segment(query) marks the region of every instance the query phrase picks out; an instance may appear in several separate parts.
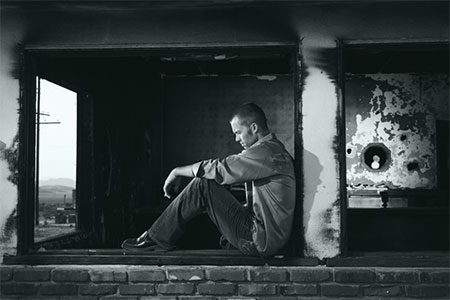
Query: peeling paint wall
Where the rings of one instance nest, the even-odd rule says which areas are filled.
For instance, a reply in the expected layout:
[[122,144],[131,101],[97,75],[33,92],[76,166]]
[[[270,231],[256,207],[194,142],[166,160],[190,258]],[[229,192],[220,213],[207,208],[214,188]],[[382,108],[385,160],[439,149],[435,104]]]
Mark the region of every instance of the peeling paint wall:
[[[401,188],[436,188],[436,152],[435,129],[437,119],[448,119],[448,75],[442,74],[367,74],[365,75],[348,75],[346,82],[346,126],[347,183],[351,189]],[[369,144],[378,143],[383,145],[387,148],[386,152],[390,157],[383,169],[373,169],[364,165],[363,151]]]
[[339,101],[338,95],[337,78],[336,41],[324,31],[302,42],[302,53],[304,61],[303,71],[304,75],[302,101],[303,144],[304,150],[303,157],[304,199],[303,208],[304,212],[303,222],[306,244],[305,251],[306,255],[320,258],[333,257],[340,253],[340,230],[341,224],[339,190],[339,162],[337,158],[336,146],[338,105]]
[[303,222],[305,237],[307,242],[306,255],[322,258],[336,256],[339,252],[340,219],[338,195],[339,187],[337,163],[333,149],[333,135],[337,130],[335,122],[326,122],[335,118],[337,107],[337,98],[336,89],[332,79],[317,67],[307,67],[308,76],[305,81],[305,88],[302,96],[303,102],[303,130],[309,134],[303,136],[304,150],[303,162],[304,166],[304,217]]
[[[14,252],[16,246],[17,240],[16,232],[15,227],[8,229],[7,226],[7,220],[10,218],[15,216],[14,211],[16,199],[17,189],[15,185],[8,180],[9,173],[7,161],[3,160],[2,154],[0,152],[0,195],[2,195],[1,202],[2,208],[0,211],[0,254]],[[0,260],[1,263],[1,257]]]
[[[15,253],[17,242],[16,228],[14,223],[11,227],[12,233],[8,228],[8,222],[15,219],[15,210],[17,202],[17,186],[11,182],[8,178],[11,174],[6,160],[4,150],[15,148],[14,139],[18,132],[19,87],[18,74],[18,55],[17,38],[23,35],[25,25],[23,21],[19,19],[12,19],[6,20],[0,14],[0,89],[1,93],[0,100],[0,140],[5,144],[5,148],[0,149],[0,204],[2,208],[0,211],[0,262],[2,261],[4,253]],[[5,33],[6,28],[9,30]]]
[[[112,8],[85,3],[71,7],[69,3],[41,8],[23,8],[20,1],[5,7],[2,2],[1,12],[0,85],[2,93],[0,100],[0,139],[9,146],[17,133],[19,82],[17,77],[18,55],[18,44],[57,48],[62,47],[93,47],[130,46],[179,45],[192,46],[229,44],[237,46],[252,43],[269,44],[286,42],[291,43],[301,39],[305,49],[303,61],[302,114],[301,129],[304,149],[303,160],[304,196],[304,208],[303,224],[305,231],[306,254],[320,258],[336,256],[339,252],[340,223],[339,174],[335,143],[338,132],[337,128],[338,104],[336,77],[336,61],[329,57],[336,57],[336,39],[387,39],[391,40],[418,39],[448,39],[448,3],[409,3],[317,4],[303,5],[297,4],[250,7],[241,7],[222,5],[218,8],[207,7],[158,9],[125,7],[121,10],[118,4]],[[9,172],[2,162],[0,166],[0,190],[8,192],[0,194],[0,201],[6,212],[0,216],[0,227],[6,222],[4,216],[11,212],[17,201],[17,192],[5,178]],[[420,184],[433,184],[432,178],[426,175],[417,178],[429,180]],[[423,147],[430,150],[433,144],[424,142]],[[330,54],[325,58],[321,55],[325,49]],[[368,116],[361,114],[361,122]],[[373,93],[385,92],[381,88]],[[15,243],[15,237],[8,242]]]

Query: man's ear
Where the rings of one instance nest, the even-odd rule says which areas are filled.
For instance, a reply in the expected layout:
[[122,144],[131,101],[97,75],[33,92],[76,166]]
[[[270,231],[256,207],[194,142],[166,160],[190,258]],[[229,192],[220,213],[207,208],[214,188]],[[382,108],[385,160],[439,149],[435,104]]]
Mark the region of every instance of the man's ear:
[[257,125],[254,121],[250,126],[250,129],[251,127],[253,133],[256,134],[258,131],[259,133],[259,128],[258,123]]

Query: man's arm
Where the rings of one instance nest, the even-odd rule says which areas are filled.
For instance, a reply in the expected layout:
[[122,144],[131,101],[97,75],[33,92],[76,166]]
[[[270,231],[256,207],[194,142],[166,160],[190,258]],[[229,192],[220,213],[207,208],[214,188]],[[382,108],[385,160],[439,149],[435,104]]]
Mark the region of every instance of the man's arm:
[[172,170],[166,179],[164,185],[163,189],[164,193],[164,196],[170,199],[174,196],[179,184],[179,178],[182,177],[188,177],[190,178],[195,177],[194,168],[195,164],[191,165],[184,166],[178,167],[177,167]]
[[247,182],[270,177],[274,175],[278,172],[274,162],[275,156],[264,149],[258,148],[260,149],[248,149],[237,155],[231,155],[222,159],[212,159],[202,161],[195,176],[207,179],[211,179],[222,185],[227,184],[233,184]]

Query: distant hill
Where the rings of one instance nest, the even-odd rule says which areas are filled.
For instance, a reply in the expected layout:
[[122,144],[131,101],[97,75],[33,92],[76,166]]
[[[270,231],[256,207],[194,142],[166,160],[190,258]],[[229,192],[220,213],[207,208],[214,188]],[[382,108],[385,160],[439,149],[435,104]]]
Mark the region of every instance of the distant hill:
[[40,203],[51,204],[63,204],[64,202],[64,195],[66,196],[66,200],[65,198],[66,203],[72,201],[72,192],[73,188],[69,186],[57,185],[47,185],[43,186],[39,186],[39,201]]
[[40,180],[39,182],[39,186],[65,186],[73,188],[75,188],[75,182],[73,179],[67,178],[49,178],[51,179],[44,180]]

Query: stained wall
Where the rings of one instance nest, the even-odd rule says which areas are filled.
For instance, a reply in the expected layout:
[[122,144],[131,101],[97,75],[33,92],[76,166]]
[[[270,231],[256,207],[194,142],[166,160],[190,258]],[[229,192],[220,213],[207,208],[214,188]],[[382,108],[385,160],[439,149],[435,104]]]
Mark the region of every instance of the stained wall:
[[[1,4],[0,86],[2,93],[0,99],[0,139],[10,148],[18,131],[18,100],[20,93],[18,77],[19,65],[19,45],[50,48],[152,47],[159,45],[168,46],[216,45],[225,44],[238,46],[251,43],[266,44],[302,41],[301,115],[302,119],[299,130],[302,134],[303,158],[303,222],[307,255],[321,258],[337,256],[340,252],[340,239],[341,235],[339,185],[338,134],[339,88],[337,84],[337,63],[336,40],[427,40],[431,39],[448,40],[448,2],[390,2],[375,3],[371,2],[336,4],[323,2],[319,4],[312,1],[301,4],[287,2],[279,5],[259,3],[236,5],[224,3],[196,6],[163,6],[155,7],[150,4],[128,5],[124,7],[119,4],[52,4],[40,5],[36,3],[23,7],[21,3],[13,1]],[[17,201],[17,190],[5,177],[9,174],[5,162],[1,160],[0,195],[3,209],[0,218],[0,225],[2,230]],[[12,246],[15,242],[15,234],[6,241]]]
[[[444,74],[423,73],[415,74],[401,73],[403,74],[371,74],[349,75],[346,81],[346,133],[347,181],[350,189],[411,188],[433,189],[437,187],[436,134],[436,120],[449,120],[448,89],[448,75]],[[362,164],[364,148],[374,144],[380,144],[385,145],[389,158],[384,169],[372,169]]]

